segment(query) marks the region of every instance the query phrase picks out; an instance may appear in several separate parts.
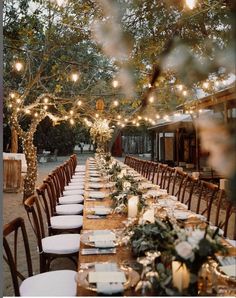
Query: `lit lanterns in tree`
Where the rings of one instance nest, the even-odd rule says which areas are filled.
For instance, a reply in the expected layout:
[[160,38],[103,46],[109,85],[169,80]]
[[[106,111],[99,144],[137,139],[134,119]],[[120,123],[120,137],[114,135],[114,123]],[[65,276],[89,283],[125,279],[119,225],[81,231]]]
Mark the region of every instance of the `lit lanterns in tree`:
[[97,100],[96,103],[96,110],[100,112],[103,112],[105,104],[104,105],[104,100],[101,98]]

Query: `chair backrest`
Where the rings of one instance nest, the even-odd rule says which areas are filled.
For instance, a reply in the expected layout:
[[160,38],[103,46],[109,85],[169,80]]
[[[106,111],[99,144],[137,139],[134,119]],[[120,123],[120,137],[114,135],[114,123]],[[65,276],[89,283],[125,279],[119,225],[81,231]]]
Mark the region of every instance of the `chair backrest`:
[[29,244],[26,230],[24,221],[22,217],[18,217],[3,226],[3,246],[4,250],[3,257],[9,266],[11,274],[15,295],[16,296],[20,296],[19,285],[19,278],[22,282],[26,278],[18,269],[18,261],[19,257],[22,262],[22,251],[19,246],[19,245],[23,243],[26,260],[27,271],[28,277],[33,275],[32,263],[31,258]]
[[181,196],[181,192],[183,185],[185,178],[186,180],[187,174],[187,173],[182,171],[178,169],[176,169],[175,172],[172,183],[172,189],[171,194],[175,196],[180,200]]
[[43,218],[39,201],[36,195],[33,195],[29,197],[24,201],[24,206],[27,213],[28,218],[31,225],[34,233],[36,237],[40,259],[40,272],[43,272],[44,265],[43,261],[42,252],[42,238],[45,238],[46,234],[45,233],[44,221]]
[[167,166],[163,174],[163,177],[162,188],[167,190],[168,194],[170,192],[171,182],[175,173],[175,169],[173,167]]
[[[56,203],[55,198],[52,193],[49,183],[44,182],[43,184],[36,188],[36,190],[38,197],[39,203],[41,204],[41,208],[44,210],[46,217],[48,230],[48,234],[51,235],[51,222],[50,218],[55,215],[56,211]],[[48,178],[45,180],[49,179],[51,178]]]
[[213,183],[202,180],[200,180],[199,185],[193,195],[193,196],[192,200],[196,200],[196,210],[192,210],[199,214],[205,215],[208,221],[209,221],[211,213],[212,204],[214,199],[216,199],[217,195],[218,190],[219,192],[219,187]]
[[216,207],[216,212],[211,212],[209,220],[216,226],[222,229],[224,233],[224,237],[228,237],[232,239],[236,240],[236,224],[235,226],[236,218],[236,207],[233,203],[233,201],[229,198],[228,193],[224,190],[222,189],[218,191],[217,196],[217,200],[214,200],[213,203],[212,209],[213,211]]

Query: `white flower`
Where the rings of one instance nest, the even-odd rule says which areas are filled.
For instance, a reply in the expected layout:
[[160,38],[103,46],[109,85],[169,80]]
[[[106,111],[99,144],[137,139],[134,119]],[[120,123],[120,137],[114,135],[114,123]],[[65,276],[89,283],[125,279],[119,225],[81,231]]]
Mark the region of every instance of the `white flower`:
[[122,179],[124,175],[122,172],[118,174],[117,177],[117,178]]
[[128,191],[130,189],[131,185],[131,183],[127,181],[124,181],[123,183],[123,187],[124,191]]
[[194,260],[194,254],[192,248],[192,247],[187,241],[183,241],[179,243],[178,243],[175,248],[176,251],[180,257],[186,260],[191,259],[189,260]]
[[199,246],[199,241],[204,238],[205,231],[203,230],[197,229],[193,231],[192,231],[191,235],[187,239],[189,243],[190,243],[193,248],[198,248]]

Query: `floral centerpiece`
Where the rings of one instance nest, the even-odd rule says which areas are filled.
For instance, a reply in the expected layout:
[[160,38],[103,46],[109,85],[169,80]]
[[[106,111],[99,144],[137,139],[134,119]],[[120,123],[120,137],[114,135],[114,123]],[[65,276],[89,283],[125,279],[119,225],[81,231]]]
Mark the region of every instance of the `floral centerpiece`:
[[95,120],[95,121],[91,126],[90,130],[90,134],[93,140],[93,142],[97,144],[97,152],[102,153],[100,152],[105,152],[105,146],[106,142],[110,140],[112,136],[113,132],[113,129],[109,127],[109,121],[106,119],[99,118]]
[[129,197],[134,196],[138,196],[138,207],[139,213],[146,205],[145,200],[143,196],[143,192],[138,189],[138,182],[133,179],[133,177],[127,174],[125,168],[118,173],[115,174],[117,174],[115,180],[116,181],[115,186],[115,191],[112,193],[111,197],[113,201],[113,207],[116,213],[127,213],[128,209],[127,210]]
[[[203,230],[199,229],[183,229],[172,223],[167,218],[162,221],[157,219],[152,223],[146,223],[139,225],[134,225],[128,228],[126,233],[129,237],[133,253],[138,257],[137,261],[143,264],[143,277],[137,286],[137,290],[144,289],[148,290],[153,294],[158,293],[158,295],[169,295],[176,296],[180,294],[198,296],[198,275],[203,265],[211,258],[215,259],[215,253],[220,252],[224,254],[227,253],[227,249],[222,244],[217,230],[213,231],[207,227]],[[176,284],[176,278],[175,274],[182,274],[185,270],[185,286]],[[173,262],[180,264],[175,272],[173,272]],[[150,254],[156,252],[156,257],[150,260]]]

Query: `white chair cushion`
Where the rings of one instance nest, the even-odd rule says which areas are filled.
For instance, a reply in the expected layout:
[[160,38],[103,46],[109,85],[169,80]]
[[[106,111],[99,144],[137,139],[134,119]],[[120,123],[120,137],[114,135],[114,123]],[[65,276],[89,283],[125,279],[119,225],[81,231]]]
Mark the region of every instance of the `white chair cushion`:
[[77,284],[75,279],[77,272],[70,270],[59,270],[55,271],[52,271],[35,275],[24,280],[20,286],[20,296],[36,296],[40,297],[49,296],[56,296],[54,297],[63,296],[76,296],[77,288]]
[[84,180],[85,179],[85,175],[74,175],[72,176],[70,181],[78,179],[76,180]]
[[79,195],[82,195],[84,194],[84,190],[80,189],[76,189],[78,190],[64,190],[63,192],[63,196],[77,195],[81,194]]
[[[52,228],[59,229],[69,229],[78,228],[82,227],[83,223],[83,216],[79,215],[62,215],[58,216],[54,216],[50,218],[51,226]],[[66,206],[65,204],[64,206]]]
[[68,186],[73,185],[74,186],[79,184],[80,185],[84,186],[84,184],[85,180],[83,179],[84,180],[77,179],[70,181],[68,184]]
[[61,235],[56,235],[43,238],[42,240],[42,244],[43,252],[48,253],[59,254],[57,255],[64,254],[69,254],[78,252],[80,247],[80,235],[78,234],[59,234]]
[[85,172],[86,166],[87,165],[77,165],[75,169],[76,170],[84,170]]
[[60,214],[67,215],[79,214],[82,213],[83,209],[83,205],[81,204],[68,204],[64,205],[57,205],[56,208],[56,213],[60,215]]
[[69,196],[59,197],[59,199],[58,199],[60,204],[73,204],[82,203],[84,201],[84,197],[81,195],[71,195]]
[[84,186],[85,185],[81,184],[74,183],[72,184],[65,186],[65,190],[73,190],[84,189]]

